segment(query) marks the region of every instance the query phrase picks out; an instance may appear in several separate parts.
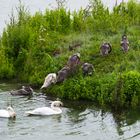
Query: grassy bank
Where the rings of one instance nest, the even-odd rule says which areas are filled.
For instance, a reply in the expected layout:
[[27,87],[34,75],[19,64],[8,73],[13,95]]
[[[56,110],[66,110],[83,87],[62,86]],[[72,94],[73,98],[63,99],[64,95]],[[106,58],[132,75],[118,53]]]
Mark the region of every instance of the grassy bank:
[[[72,12],[63,7],[52,10],[45,9],[47,10],[43,13],[38,12],[32,16],[30,14],[21,3],[17,9],[18,14],[18,18],[16,18],[12,15],[9,23],[5,29],[0,39],[0,65],[1,63],[0,72],[0,79],[16,79],[21,82],[25,82],[35,86],[40,87],[44,81],[45,76],[49,73],[59,71],[67,62],[69,56],[79,51],[81,55],[81,62],[89,62],[93,64],[95,68],[95,71],[93,75],[89,77],[83,77],[81,69],[62,83],[58,85],[54,85],[46,90],[46,94],[52,95],[63,98],[74,100],[84,99],[93,101],[101,105],[110,105],[113,107],[119,107],[138,106],[140,103],[140,49],[139,51],[140,43],[139,35],[140,33],[140,3],[132,0],[127,3],[122,3],[114,8],[111,12],[98,0],[92,0],[90,3],[91,8],[89,12],[84,9]],[[112,43],[112,51],[109,55],[104,57],[99,55],[99,46],[105,41]],[[122,34],[127,34],[130,44],[130,49],[128,53],[122,53],[120,46],[120,42]],[[69,45],[78,43],[77,42],[82,43],[81,47],[69,52]]]

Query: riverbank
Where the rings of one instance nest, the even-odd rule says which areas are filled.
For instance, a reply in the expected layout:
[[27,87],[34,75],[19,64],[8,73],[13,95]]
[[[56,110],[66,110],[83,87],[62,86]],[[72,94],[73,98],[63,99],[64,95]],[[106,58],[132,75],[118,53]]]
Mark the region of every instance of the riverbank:
[[[95,71],[92,76],[83,77],[81,68],[62,83],[53,85],[43,92],[47,94],[72,100],[81,100],[81,99],[93,101],[103,106],[108,105],[115,108],[126,107],[130,106],[135,107],[140,104],[140,69],[139,52],[140,40],[139,42],[140,16],[139,11],[140,7],[140,3],[132,1],[127,3],[123,3],[113,8],[115,9],[111,12],[99,1],[94,1],[91,4],[91,8],[89,11],[84,9],[72,12],[62,7],[54,10],[48,10],[44,13],[38,12],[32,16],[30,14],[23,5],[20,5],[18,9],[18,20],[13,15],[10,19],[10,22],[4,32],[0,40],[0,55],[1,63],[0,72],[0,79],[16,79],[21,82],[25,82],[37,87],[40,88],[44,81],[46,75],[53,72],[57,73],[62,68],[66,65],[68,58],[75,53],[79,52],[81,55],[80,62],[88,62],[94,65]],[[127,53],[123,53],[120,46],[120,42],[122,34],[127,34],[130,44],[130,49]],[[110,42],[112,46],[112,52],[107,56],[101,56],[99,48],[103,42]],[[68,46],[77,44],[79,42],[81,46],[70,51]]]
[[14,89],[15,85],[9,84],[0,85],[0,100],[1,108],[5,109],[8,103],[12,103],[12,105],[16,111],[17,115],[16,119],[6,119],[0,118],[1,122],[1,126],[0,133],[4,140],[23,140],[28,139],[32,140],[36,138],[43,140],[48,139],[54,140],[59,139],[71,139],[75,138],[81,140],[87,139],[91,139],[92,136],[95,139],[100,139],[104,138],[106,140],[110,137],[113,139],[129,139],[133,138],[137,139],[139,138],[140,110],[130,109],[132,110],[123,111],[122,113],[114,112],[95,106],[92,102],[85,102],[87,101],[82,102],[78,101],[62,100],[64,104],[62,108],[63,112],[61,115],[41,117],[42,116],[35,116],[37,117],[31,116],[29,117],[25,115],[26,111],[40,107],[46,106],[50,106],[50,102],[54,101],[53,99],[49,99],[45,96],[38,96],[39,92],[35,92],[34,96],[30,98],[26,97],[16,96],[9,96],[9,89]]

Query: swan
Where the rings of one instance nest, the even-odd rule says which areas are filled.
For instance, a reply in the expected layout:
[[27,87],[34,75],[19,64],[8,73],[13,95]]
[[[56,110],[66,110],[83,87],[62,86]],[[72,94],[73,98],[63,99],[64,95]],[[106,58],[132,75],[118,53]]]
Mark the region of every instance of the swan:
[[28,115],[42,115],[43,116],[48,115],[52,115],[61,114],[62,112],[62,110],[58,107],[63,106],[63,103],[60,101],[54,101],[51,103],[51,107],[42,107],[34,109],[35,110],[24,112]]
[[49,87],[52,83],[55,84],[57,80],[56,81],[57,77],[56,73],[52,73],[48,74],[45,78],[45,80],[41,88],[41,89]]
[[16,95],[25,96],[31,96],[33,93],[33,89],[29,86],[30,87],[26,86],[22,86],[22,88],[18,90],[14,90],[10,91],[10,94],[16,96]]
[[7,107],[6,111],[5,109],[1,109],[0,112],[0,117],[5,118],[15,118],[16,116],[16,114],[14,110],[11,106]]

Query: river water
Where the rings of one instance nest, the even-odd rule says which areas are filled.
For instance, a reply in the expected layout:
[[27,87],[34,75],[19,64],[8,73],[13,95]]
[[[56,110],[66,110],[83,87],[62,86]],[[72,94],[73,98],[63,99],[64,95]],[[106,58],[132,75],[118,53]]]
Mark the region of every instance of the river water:
[[50,101],[55,100],[43,95],[38,91],[34,92],[34,96],[30,98],[18,96],[11,96],[9,93],[10,90],[18,88],[16,84],[0,83],[0,109],[5,109],[8,103],[12,104],[16,112],[17,116],[15,120],[3,118],[0,118],[0,137],[4,140],[35,140],[33,139],[42,140],[73,140],[71,139],[80,140],[136,140],[140,140],[140,109],[131,111],[123,112],[119,114],[104,110],[94,106],[94,103],[88,102],[72,102],[63,100],[64,106],[62,108],[63,112],[61,115],[47,116],[43,117],[39,116],[27,116],[24,112],[38,107],[46,106],[50,106]]
[[[55,139],[62,140],[70,140],[74,139],[79,140],[113,140],[140,140],[140,109],[135,110],[131,110],[124,112],[119,113],[110,112],[94,106],[94,103],[82,102],[72,102],[64,101],[63,113],[60,115],[45,117],[29,117],[25,115],[25,111],[36,108],[36,107],[49,106],[49,102],[53,100],[48,97],[41,95],[39,91],[34,92],[34,96],[29,99],[25,97],[20,97],[18,96],[14,97],[9,95],[9,91],[17,88],[17,84],[10,84],[0,83],[0,109],[6,108],[7,104],[12,102],[12,103],[17,114],[17,116],[15,120],[0,118],[0,137],[4,140],[27,140],[25,139],[34,140],[34,139],[41,140],[57,140]],[[18,4],[19,0],[0,0],[0,35],[3,29],[8,21],[11,12]],[[55,8],[54,0],[22,0],[25,5],[30,11],[33,15],[37,11],[45,11],[46,7]],[[72,10],[80,8],[81,6],[85,7],[88,3],[87,0],[69,0],[68,7]],[[110,7],[114,6],[115,0],[104,0],[104,3]],[[118,0],[119,3],[122,0]]]

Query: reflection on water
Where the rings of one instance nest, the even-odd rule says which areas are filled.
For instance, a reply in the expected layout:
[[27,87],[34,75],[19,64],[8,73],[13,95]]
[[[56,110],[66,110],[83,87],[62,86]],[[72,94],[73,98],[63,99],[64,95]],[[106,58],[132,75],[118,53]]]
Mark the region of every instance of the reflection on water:
[[43,116],[45,117],[37,116],[29,116],[31,117],[26,116],[25,111],[39,107],[46,106],[50,106],[50,102],[51,100],[47,97],[42,95],[38,92],[34,92],[34,96],[28,99],[27,97],[13,96],[9,95],[9,91],[16,88],[16,85],[10,84],[0,84],[0,108],[5,108],[9,102],[13,105],[17,115],[16,119],[10,119],[0,118],[0,136],[5,140],[22,140],[29,139],[31,140],[36,138],[39,140],[44,140],[49,139],[54,140],[58,139],[65,140],[77,139],[82,140],[88,139],[89,140],[95,139],[96,140],[102,140],[102,139],[106,140],[131,139],[136,140],[140,139],[140,109],[118,112],[114,112],[112,113],[108,111],[96,107],[90,102],[77,102],[63,101],[65,106],[62,108],[64,112],[60,115],[50,116]]

